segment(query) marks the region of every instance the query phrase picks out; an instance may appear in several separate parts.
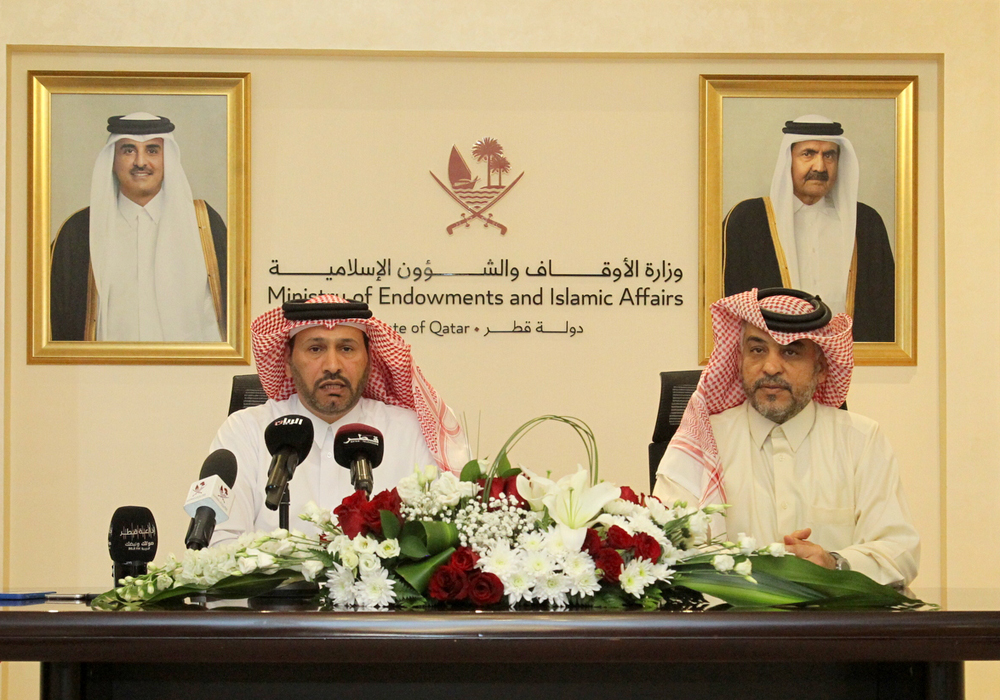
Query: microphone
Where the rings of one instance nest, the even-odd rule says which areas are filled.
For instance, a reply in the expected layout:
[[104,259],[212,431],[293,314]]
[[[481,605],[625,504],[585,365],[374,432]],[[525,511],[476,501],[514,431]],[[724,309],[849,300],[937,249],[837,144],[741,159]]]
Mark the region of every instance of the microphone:
[[204,462],[198,480],[190,488],[184,507],[191,520],[185,539],[187,549],[199,550],[207,547],[213,535],[216,524],[224,522],[228,519],[233,500],[231,490],[237,477],[237,461],[235,455],[227,449],[218,449],[209,455]]
[[265,505],[271,510],[277,510],[286,488],[287,482],[291,480],[295,469],[308,455],[312,446],[314,432],[312,422],[307,418],[300,415],[290,414],[275,420],[266,428],[264,433],[265,443],[272,456],[265,493]]
[[363,424],[356,423],[343,426],[336,433],[334,445],[334,458],[342,466],[351,470],[351,482],[356,490],[364,490],[370,495],[373,488],[373,469],[379,466],[383,458],[384,446],[383,436],[379,430]]
[[155,521],[149,508],[138,506],[123,506],[114,511],[109,528],[108,541],[109,552],[113,562],[113,585],[118,586],[120,580],[128,576],[138,577],[147,573],[147,566],[155,556],[158,541]]

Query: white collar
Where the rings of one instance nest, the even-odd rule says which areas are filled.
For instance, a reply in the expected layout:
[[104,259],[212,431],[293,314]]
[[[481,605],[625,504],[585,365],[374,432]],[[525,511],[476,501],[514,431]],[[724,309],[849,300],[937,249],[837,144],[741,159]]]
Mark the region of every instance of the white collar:
[[[816,409],[815,402],[811,400],[799,413],[781,425],[793,452],[797,450],[808,435],[815,423]],[[756,411],[747,400],[745,404],[747,412],[751,436],[756,448],[760,449],[771,432],[778,424],[766,418]]]

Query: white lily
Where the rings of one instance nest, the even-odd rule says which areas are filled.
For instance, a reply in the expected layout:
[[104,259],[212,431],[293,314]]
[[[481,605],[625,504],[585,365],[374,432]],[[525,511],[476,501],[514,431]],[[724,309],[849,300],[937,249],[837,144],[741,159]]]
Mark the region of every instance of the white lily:
[[532,511],[539,512],[544,509],[543,498],[557,488],[556,482],[540,476],[521,466],[522,473],[517,476],[516,481],[517,490],[520,495],[529,505]]
[[606,504],[619,498],[620,488],[609,483],[604,482],[591,486],[589,482],[589,473],[581,467],[577,472],[561,479],[557,482],[554,489],[544,496],[543,502],[559,529],[564,544],[569,551],[580,549],[586,536],[586,529],[595,522]]

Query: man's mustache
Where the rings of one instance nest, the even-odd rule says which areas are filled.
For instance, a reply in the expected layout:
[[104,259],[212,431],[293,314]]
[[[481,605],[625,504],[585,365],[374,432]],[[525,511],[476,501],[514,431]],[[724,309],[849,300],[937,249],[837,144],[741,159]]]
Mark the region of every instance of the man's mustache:
[[829,180],[829,173],[824,171],[811,171],[807,173],[804,179],[805,181],[814,180],[824,181],[824,182]]
[[778,387],[790,391],[792,390],[791,385],[784,379],[778,376],[773,376],[765,375],[765,376],[755,381],[751,388],[751,393],[754,393],[766,385],[769,387]]
[[322,388],[324,384],[335,381],[338,381],[344,384],[345,388],[349,391],[353,390],[350,380],[338,370],[335,374],[328,371],[324,372],[323,376],[316,381],[315,386],[318,389]]
[[141,167],[137,166],[133,166],[130,170],[130,174],[134,175],[143,173],[151,175],[153,173],[152,169],[144,166]]

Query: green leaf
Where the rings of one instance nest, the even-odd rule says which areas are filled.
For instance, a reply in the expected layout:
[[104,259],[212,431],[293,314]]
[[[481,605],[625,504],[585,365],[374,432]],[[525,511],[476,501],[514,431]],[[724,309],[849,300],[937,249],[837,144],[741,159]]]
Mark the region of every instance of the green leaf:
[[912,599],[889,586],[879,584],[870,578],[858,572],[830,570],[795,556],[775,557],[765,556],[751,556],[754,578],[758,578],[758,573],[767,575],[808,586],[822,594],[832,606],[835,601],[846,602],[855,607],[882,607],[923,605],[922,601]]
[[499,456],[496,465],[496,476],[502,477],[512,470],[512,467],[506,452],[502,452]]
[[402,526],[399,518],[391,511],[382,509],[380,512],[380,517],[382,532],[385,538],[390,539],[394,539],[398,537]]
[[430,553],[421,538],[411,535],[404,535],[400,540],[400,551],[402,556],[411,559],[422,559],[430,555]]
[[807,587],[784,581],[763,573],[759,576],[754,572],[757,583],[750,582],[743,577],[735,574],[718,572],[713,569],[704,568],[678,572],[673,579],[674,583],[721,599],[735,606],[752,607],[768,607],[799,604],[823,598],[821,594]]
[[481,478],[482,478],[482,471],[478,460],[472,459],[464,465],[460,475],[460,481],[465,482],[474,482]]
[[450,558],[455,548],[449,548],[423,561],[396,567],[396,574],[402,578],[415,590],[421,594],[425,592],[430,579],[434,572]]

